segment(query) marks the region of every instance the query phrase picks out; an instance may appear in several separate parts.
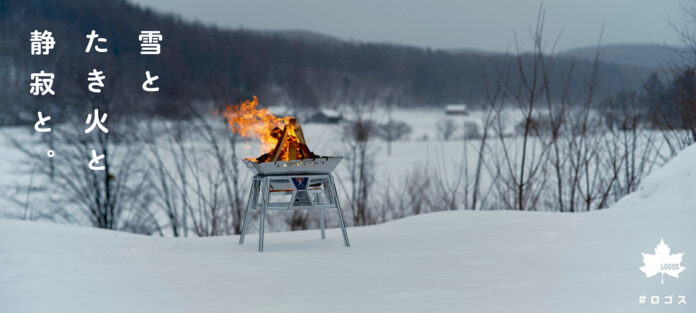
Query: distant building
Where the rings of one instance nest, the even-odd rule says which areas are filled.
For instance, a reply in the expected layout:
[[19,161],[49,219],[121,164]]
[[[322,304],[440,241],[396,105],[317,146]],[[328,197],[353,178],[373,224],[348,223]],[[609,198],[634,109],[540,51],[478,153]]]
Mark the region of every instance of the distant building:
[[460,104],[455,104],[451,105],[447,105],[445,108],[445,114],[448,115],[467,115],[470,113],[467,109],[466,105]]
[[321,109],[309,118],[309,122],[315,123],[338,124],[342,119],[342,115],[337,111],[329,109]]
[[293,116],[294,114],[293,110],[285,106],[272,106],[267,108],[271,114],[282,117],[283,116]]

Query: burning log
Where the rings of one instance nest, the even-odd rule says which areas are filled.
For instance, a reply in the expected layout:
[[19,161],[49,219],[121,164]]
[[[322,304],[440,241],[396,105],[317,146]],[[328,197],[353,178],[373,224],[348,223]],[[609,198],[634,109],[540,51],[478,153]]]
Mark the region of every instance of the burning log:
[[251,160],[255,162],[270,162],[299,160],[319,157],[311,152],[307,146],[301,125],[294,117],[287,116],[282,118],[274,115],[264,108],[257,109],[258,101],[255,96],[252,100],[246,101],[236,106],[232,106],[228,107],[224,114],[227,118],[231,129],[235,132],[240,134],[244,137],[256,137],[261,141],[262,147],[266,152],[259,157]]
[[[331,173],[343,158],[339,157],[320,157],[311,152],[307,146],[301,125],[294,117],[277,117],[264,108],[257,109],[258,100],[255,96],[252,100],[246,101],[236,106],[228,106],[224,114],[232,131],[246,138],[255,137],[261,141],[263,151],[268,151],[257,158],[246,158],[242,161],[255,174],[249,199],[246,208],[239,244],[243,244],[250,209],[260,209],[259,251],[263,251],[264,218],[266,210],[275,209],[298,209],[317,208],[321,210],[322,239],[324,235],[323,209],[336,209],[343,232],[345,246],[350,246],[345,228],[340,202]],[[280,193],[291,196],[291,201],[271,202],[271,193]],[[324,197],[310,196],[309,191],[324,193]],[[257,201],[260,196],[265,200],[261,202]]]
[[273,162],[280,161],[299,160],[313,158],[317,158],[318,156],[311,152],[307,146],[302,130],[301,126],[295,118],[289,118],[287,123],[280,132],[273,130],[272,134],[280,134],[277,139],[277,143],[273,150],[256,159],[259,162]]

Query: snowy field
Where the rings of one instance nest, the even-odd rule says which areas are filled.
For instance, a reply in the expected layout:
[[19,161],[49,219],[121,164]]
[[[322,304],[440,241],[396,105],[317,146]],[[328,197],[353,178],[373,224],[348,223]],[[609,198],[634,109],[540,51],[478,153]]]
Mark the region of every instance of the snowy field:
[[[374,154],[375,166],[376,186],[383,189],[388,179],[394,183],[399,182],[415,168],[425,165],[432,166],[458,163],[462,161],[462,154],[467,153],[472,167],[477,151],[471,148],[465,152],[460,132],[455,132],[450,140],[444,141],[438,138],[437,125],[447,118],[459,125],[465,122],[480,123],[479,111],[466,116],[446,116],[443,110],[398,110],[393,113],[393,120],[406,122],[413,130],[408,137],[391,143],[392,153],[388,154],[387,143],[377,138],[370,145],[369,153]],[[34,187],[49,184],[40,180],[39,174],[32,175],[36,170],[29,166],[23,161],[26,157],[11,146],[6,137],[10,136],[21,142],[32,151],[43,154],[48,150],[46,146],[37,142],[41,134],[36,133],[32,128],[7,127],[0,129],[0,211],[0,217],[20,217],[25,216],[26,201],[33,217],[52,214],[54,202],[34,200],[40,198],[35,194],[28,196],[17,188],[25,189],[30,185]],[[347,149],[342,138],[342,126],[338,124],[326,124],[304,123],[303,128],[309,148],[318,155],[346,156]],[[256,157],[262,154],[258,141],[253,140],[240,140],[237,146],[240,158]],[[340,197],[345,199],[345,191],[349,189],[348,165],[346,161],[341,163],[334,174],[338,180]],[[239,160],[242,175],[243,193],[247,192],[246,184],[251,180],[252,174]],[[203,156],[210,149],[205,143],[191,142],[189,146],[199,148]],[[387,122],[380,112],[377,122]],[[53,147],[57,152],[56,158],[60,158],[60,147]],[[91,157],[85,154],[85,167]],[[162,153],[167,156],[166,147],[161,147]],[[222,123],[216,125],[226,128]],[[8,201],[12,197],[17,201]],[[170,158],[169,163],[174,163]],[[241,197],[246,199],[246,194]]]
[[[430,180],[431,189],[423,193],[430,199],[444,199],[435,186],[438,182],[450,186],[458,186],[462,190],[472,190],[462,186],[462,173],[467,173],[470,182],[474,180],[474,170],[477,164],[479,139],[463,140],[462,127],[465,123],[481,125],[484,112],[474,111],[465,116],[446,116],[443,110],[399,110],[393,111],[392,120],[407,123],[412,130],[408,137],[392,142],[390,155],[387,141],[376,139],[371,141],[368,153],[374,156],[374,167],[368,171],[374,175],[374,184],[371,192],[372,210],[375,215],[381,214],[377,208],[390,192],[391,197],[402,197],[415,180]],[[68,211],[73,223],[88,225],[88,221],[72,203],[60,202],[60,195],[51,189],[36,189],[52,185],[38,170],[27,164],[26,158],[7,141],[9,137],[19,140],[29,149],[43,155],[49,147],[37,143],[40,135],[30,128],[0,128],[0,217],[39,220],[53,219],[59,209]],[[487,202],[484,209],[497,209],[498,196],[492,182],[496,159],[503,155],[503,145],[514,154],[521,150],[521,136],[514,136],[514,127],[522,118],[515,109],[507,109],[502,113],[505,119],[505,145],[492,133],[487,141],[481,178],[481,192]],[[342,126],[338,124],[324,124],[304,123],[303,127],[309,147],[317,154],[348,157],[350,153],[342,135]],[[349,168],[350,160],[346,158],[334,172],[348,223],[352,223],[352,212],[346,202],[351,191]],[[188,149],[197,151],[198,164],[216,163],[209,143],[192,140],[184,142]],[[256,140],[240,140],[236,146],[240,158],[259,156],[262,152]],[[170,154],[167,138],[155,138],[157,142],[154,149],[163,155],[164,163],[172,170],[177,159]],[[246,199],[252,173],[238,160],[240,171],[240,199]],[[459,127],[449,140],[442,140],[437,128],[447,119],[453,121]],[[163,226],[169,221],[160,204],[149,202],[150,209]],[[376,222],[398,218],[411,212],[406,208],[376,217]],[[283,221],[274,224],[272,216],[267,229],[271,231],[284,231],[290,227]],[[652,135],[656,151],[666,148],[662,135],[658,133]],[[665,161],[657,157],[650,159],[644,169],[647,173]],[[219,133],[230,134],[227,125],[210,116]],[[443,203],[431,201],[425,211],[437,211],[447,209]],[[374,113],[378,123],[385,123],[388,117],[384,113]],[[530,146],[539,146],[540,142],[537,137],[531,137]],[[541,209],[554,211],[558,208],[554,203]],[[203,171],[215,172],[217,168],[202,166]],[[61,146],[56,146],[57,159],[61,158]],[[88,151],[83,158],[85,167],[90,157]],[[329,217],[329,225],[336,225],[336,220]],[[312,221],[309,227],[318,227],[318,221]],[[170,229],[165,227],[163,234],[171,235]],[[553,193],[553,188],[546,188],[546,193]],[[442,194],[452,191],[439,189]],[[54,218],[60,223],[62,218]]]
[[[374,226],[348,229],[352,247],[343,247],[338,229],[329,229],[326,240],[319,239],[319,231],[288,232],[266,234],[264,253],[257,253],[255,235],[251,233],[245,245],[238,246],[238,236],[184,239],[149,237],[82,227],[0,219],[0,312],[95,312],[504,312],[694,312],[693,302],[696,298],[696,188],[696,146],[691,146],[644,181],[639,191],[626,197],[610,209],[580,214],[541,213],[504,211],[462,211],[427,214]],[[638,269],[643,265],[641,253],[651,253],[663,237],[674,253],[684,252],[682,265],[687,269],[677,278],[665,276],[662,286],[659,276],[648,278]],[[640,295],[654,296],[687,295],[687,304],[638,304]]]

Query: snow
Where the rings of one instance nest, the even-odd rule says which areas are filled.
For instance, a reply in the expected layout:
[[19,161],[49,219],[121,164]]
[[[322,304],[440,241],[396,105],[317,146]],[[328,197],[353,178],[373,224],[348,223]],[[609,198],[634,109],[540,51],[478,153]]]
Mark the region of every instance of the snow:
[[[392,120],[405,122],[413,129],[409,138],[391,143],[392,154],[388,154],[387,142],[376,140],[371,144],[371,151],[375,153],[376,169],[374,170],[378,186],[386,185],[388,179],[399,180],[410,174],[411,170],[450,162],[454,164],[461,162],[464,154],[473,168],[476,157],[478,140],[468,142],[469,147],[465,149],[461,131],[455,133],[449,142],[438,139],[437,125],[446,119],[454,121],[458,126],[467,123],[475,123],[480,125],[486,112],[472,111],[469,115],[447,116],[440,110],[400,110],[392,111]],[[34,152],[44,154],[50,148],[39,142],[40,135],[30,127],[2,127],[0,131],[0,146],[7,147],[0,154],[0,217],[17,217],[30,216],[34,217],[51,214],[57,203],[45,200],[53,195],[46,196],[40,189],[35,191],[36,196],[31,198],[29,210],[25,210],[26,188],[48,185],[38,173],[31,174],[37,170],[22,160],[27,157],[12,146],[8,140],[9,136],[23,143]],[[319,155],[334,156],[348,156],[348,149],[342,136],[342,125],[334,124],[302,123],[303,128],[308,145],[313,152]],[[241,141],[237,147],[240,159],[248,157],[257,157],[263,153],[257,140]],[[344,161],[338,167],[335,174],[340,192],[349,187],[348,162]],[[242,170],[243,181],[249,181],[251,174],[239,160],[239,165]],[[199,147],[204,151],[210,148],[201,142],[191,142],[186,145]],[[387,122],[387,117],[379,111],[375,116],[381,124]],[[493,151],[500,149],[500,143],[495,140],[488,140]],[[515,121],[514,112],[504,112],[506,120]],[[167,155],[166,140],[163,139],[160,153]],[[508,122],[509,128],[505,133],[512,133],[516,123]],[[52,147],[60,159],[60,147]],[[220,127],[227,131],[226,124],[219,123]],[[85,165],[89,160],[87,155]]]
[[[319,230],[266,234],[264,253],[256,252],[256,236],[250,233],[245,245],[238,245],[238,236],[207,238],[159,238],[74,226],[0,219],[0,309],[4,312],[318,312],[693,312],[691,301],[696,301],[696,239],[696,162],[696,146],[691,146],[666,165],[649,176],[639,191],[626,197],[607,210],[572,214],[502,211],[460,211],[426,214],[374,226],[348,229],[352,247],[343,247],[339,229],[328,229],[326,240],[321,240]],[[674,252],[685,252],[682,265],[686,267],[680,278],[665,277],[665,284],[661,286],[659,277],[646,278],[639,268],[643,265],[641,252],[651,253],[662,238]],[[687,295],[687,304],[638,304],[639,295],[656,296]]]
[[325,116],[331,118],[340,118],[341,116],[341,115],[338,111],[331,109],[323,108],[318,111],[321,113]]
[[449,114],[463,114],[467,113],[467,106],[463,104],[452,104],[450,105],[446,105],[445,110],[446,113]]

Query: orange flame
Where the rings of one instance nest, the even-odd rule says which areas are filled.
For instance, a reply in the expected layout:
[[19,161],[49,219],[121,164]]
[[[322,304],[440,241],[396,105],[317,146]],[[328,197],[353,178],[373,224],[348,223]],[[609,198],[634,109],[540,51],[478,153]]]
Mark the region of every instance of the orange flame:
[[277,134],[274,138],[273,130],[277,128],[282,128],[284,124],[289,124],[289,120],[293,117],[286,116],[281,118],[274,115],[266,108],[257,108],[258,100],[255,95],[252,100],[247,100],[237,105],[232,106],[228,106],[223,114],[227,119],[229,126],[233,132],[237,133],[246,138],[257,138],[262,144],[262,151],[266,152],[274,149],[278,141]]

